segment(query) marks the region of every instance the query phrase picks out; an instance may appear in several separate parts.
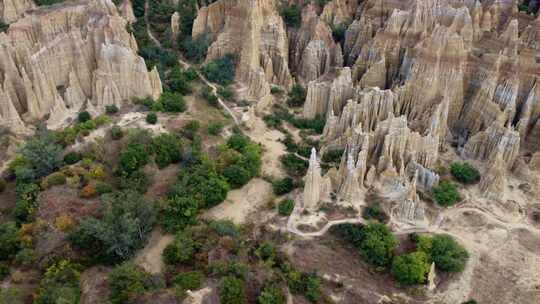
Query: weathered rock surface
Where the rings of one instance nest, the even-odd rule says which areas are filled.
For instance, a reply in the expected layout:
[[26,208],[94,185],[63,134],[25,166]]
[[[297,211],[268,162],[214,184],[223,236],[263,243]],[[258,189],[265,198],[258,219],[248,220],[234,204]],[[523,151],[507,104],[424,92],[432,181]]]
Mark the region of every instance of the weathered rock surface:
[[6,125],[14,132],[22,132],[27,122],[46,119],[49,127],[54,128],[58,127],[69,117],[75,114],[84,106],[97,113],[103,112],[106,105],[114,104],[119,105],[136,97],[159,97],[161,90],[161,83],[157,71],[148,72],[144,60],[136,54],[137,46],[133,36],[126,31],[126,20],[119,15],[115,6],[110,0],[90,0],[66,3],[59,6],[38,8],[11,25],[7,33],[0,35],[0,72],[2,76],[4,97],[0,101],[0,125]]
[[32,0],[2,0],[0,3],[0,20],[6,23],[10,23],[15,21],[24,15],[24,13],[34,8],[36,6]]

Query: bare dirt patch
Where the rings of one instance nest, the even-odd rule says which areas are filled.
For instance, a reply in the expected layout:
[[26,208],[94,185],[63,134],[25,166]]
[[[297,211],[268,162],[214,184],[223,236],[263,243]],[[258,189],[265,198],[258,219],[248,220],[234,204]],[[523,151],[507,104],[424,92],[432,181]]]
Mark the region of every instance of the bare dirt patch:
[[153,231],[147,244],[137,255],[135,259],[136,264],[140,266],[146,271],[153,274],[162,273],[164,266],[162,259],[162,253],[166,246],[172,242],[174,238],[172,235],[167,234],[163,234],[161,230],[157,229]]

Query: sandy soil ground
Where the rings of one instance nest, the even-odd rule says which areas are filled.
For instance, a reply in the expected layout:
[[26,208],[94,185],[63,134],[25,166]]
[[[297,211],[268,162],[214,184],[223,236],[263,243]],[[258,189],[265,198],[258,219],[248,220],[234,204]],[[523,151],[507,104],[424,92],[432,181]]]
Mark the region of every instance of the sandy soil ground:
[[170,244],[174,239],[173,235],[163,234],[162,230],[157,229],[153,231],[147,244],[137,255],[135,259],[135,263],[140,266],[146,271],[153,274],[160,273],[163,271],[164,265],[162,258],[162,253],[166,246]]
[[246,185],[240,189],[230,191],[225,201],[219,205],[209,210],[203,215],[205,218],[216,219],[228,219],[237,224],[245,223],[251,213],[264,207],[266,203],[273,199],[273,196],[271,184],[260,178],[253,179]]

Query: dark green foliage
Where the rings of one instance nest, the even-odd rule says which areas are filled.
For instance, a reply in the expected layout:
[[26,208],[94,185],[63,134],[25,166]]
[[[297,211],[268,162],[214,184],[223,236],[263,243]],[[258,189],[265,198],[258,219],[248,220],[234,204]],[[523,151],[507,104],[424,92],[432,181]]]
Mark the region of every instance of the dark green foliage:
[[141,270],[134,264],[130,262],[126,262],[114,268],[108,275],[108,280],[110,288],[110,294],[109,299],[112,304],[124,304],[133,303],[133,299],[137,296],[152,288],[152,284],[150,275]]
[[272,243],[268,241],[265,241],[258,247],[255,253],[262,261],[273,263],[277,255],[277,251],[276,246]]
[[79,285],[80,271],[80,266],[73,264],[66,260],[63,260],[49,267],[40,283],[40,287],[37,295],[33,303],[36,304],[55,304],[59,303],[74,304],[78,304],[80,297],[80,289]]
[[238,228],[234,223],[229,220],[218,220],[210,222],[209,227],[213,230],[220,236],[229,236],[235,238],[237,238],[240,234],[240,232]]
[[257,300],[257,304],[285,304],[286,302],[286,298],[283,291],[278,287],[274,286],[266,286],[258,297]]
[[462,272],[469,257],[469,255],[465,248],[459,244],[449,235],[436,235],[431,240],[431,242],[427,241],[427,245],[422,246],[422,250],[426,251],[430,261],[433,261],[438,269],[447,272]]
[[64,2],[66,0],[37,0],[35,1],[38,6],[44,6],[51,5]]
[[293,179],[289,177],[285,177],[285,178],[275,181],[272,184],[274,194],[278,195],[282,195],[286,194],[290,192],[296,187]]
[[158,103],[160,103],[165,111],[170,112],[176,113],[183,112],[186,110],[186,106],[185,102],[181,94],[170,92],[164,92],[160,97]]
[[332,149],[327,151],[326,151],[324,155],[322,157],[322,161],[328,163],[333,163],[335,164],[340,163],[344,150],[345,149]]
[[197,215],[200,207],[201,202],[193,196],[174,196],[168,199],[167,199],[164,207],[162,212],[163,216],[163,221],[162,223],[167,231],[173,232],[174,231],[178,231],[184,228],[188,225],[195,224]]
[[80,123],[84,123],[92,119],[91,115],[87,111],[83,111],[78,114],[78,122]]
[[452,183],[447,181],[442,181],[439,185],[433,188],[433,195],[435,200],[439,205],[447,207],[453,205],[462,199],[459,194],[456,186]]
[[82,155],[80,153],[76,152],[70,152],[64,156],[64,163],[68,165],[70,165],[74,164],[78,162],[82,159]]
[[30,180],[40,178],[48,175],[57,169],[62,163],[62,147],[56,143],[53,133],[49,132],[39,132],[36,136],[32,137],[19,151],[24,161],[20,166],[16,166],[14,172],[18,180],[22,178]]
[[460,182],[466,184],[471,184],[480,181],[480,175],[479,171],[467,162],[459,163],[451,163],[450,171],[453,176]]
[[299,158],[293,154],[289,153],[280,157],[280,160],[287,173],[293,176],[304,176],[306,173],[309,165],[307,161],[304,160]]
[[234,93],[229,87],[225,87],[225,88],[220,87],[219,89],[218,87],[217,93],[226,100],[232,100],[234,97]]
[[235,277],[231,276],[226,276],[228,277],[223,278],[220,284],[219,289],[219,296],[221,304],[240,304],[247,303],[244,289],[243,282],[239,279]]
[[310,129],[314,131],[319,134],[322,134],[326,123],[326,120],[321,116],[316,116],[316,117],[312,119],[296,118],[291,122],[294,126],[300,129]]
[[202,70],[203,75],[210,81],[225,86],[232,84],[234,80],[235,72],[235,68],[234,55],[228,54],[220,58],[212,61],[203,67]]
[[184,125],[182,130],[181,131],[182,135],[189,139],[193,140],[197,134],[197,133],[200,128],[200,122],[196,120],[191,120],[185,125]]
[[190,36],[192,32],[193,22],[197,15],[197,0],[181,0],[179,2],[177,10],[180,14],[180,31],[181,35]]
[[208,134],[216,136],[220,134],[222,131],[224,126],[223,123],[219,122],[215,122],[208,125],[207,130]]
[[100,195],[113,192],[113,187],[109,184],[102,182],[97,182],[95,186],[96,193],[99,195]]
[[294,209],[294,202],[292,199],[288,198],[281,201],[278,206],[278,211],[280,215],[287,216],[291,214]]
[[397,281],[402,284],[409,285],[419,284],[424,283],[427,274],[429,270],[429,266],[425,252],[417,251],[419,252],[414,252],[400,256],[395,257],[392,263],[392,273]]
[[183,95],[192,94],[192,89],[190,85],[192,75],[190,75],[184,70],[177,65],[172,68],[172,69],[168,75],[167,80],[166,78],[166,83],[172,92],[176,92]]
[[232,134],[234,135],[230,136],[227,142],[227,145],[231,148],[238,151],[242,151],[250,142],[249,138],[241,134]]
[[299,107],[303,106],[304,103],[306,98],[307,92],[305,88],[298,84],[294,84],[290,92],[288,94],[287,104],[292,107]]
[[[0,281],[4,281],[4,279],[8,277],[10,274],[10,269],[7,265],[1,264],[0,265]],[[3,299],[0,296],[0,303],[2,303],[1,299]]]
[[31,221],[35,210],[37,208],[37,204],[36,200],[40,190],[40,188],[37,184],[29,183],[20,183],[18,182],[16,186],[17,200],[15,208],[13,211],[13,215],[17,223],[19,224]]
[[233,189],[239,188],[248,183],[252,177],[249,171],[243,166],[239,164],[234,164],[229,166],[228,166],[223,170],[222,174]]
[[20,248],[19,240],[17,235],[18,231],[16,224],[13,222],[6,222],[1,224],[0,225],[0,261],[7,260],[13,258]]
[[164,133],[157,136],[152,140],[151,149],[155,156],[155,161],[159,168],[163,168],[167,166],[172,163],[178,163],[182,158],[182,142],[180,138],[176,135],[167,133]]
[[190,271],[186,272],[183,272],[176,275],[172,278],[173,285],[177,288],[182,292],[189,290],[196,290],[200,288],[203,282],[204,278],[204,274],[199,271]]
[[0,32],[6,32],[9,28],[9,24],[4,23],[6,22],[0,21]]
[[287,274],[287,282],[290,289],[292,293],[299,294],[303,294],[309,301],[313,303],[317,303],[321,296],[321,292],[320,279],[316,273],[301,273],[296,271],[292,271]]
[[75,247],[85,250],[93,259],[109,263],[114,263],[119,261],[123,261],[131,257],[136,250],[143,246],[147,236],[151,230],[155,221],[155,212],[152,204],[149,204],[138,192],[128,190],[103,195],[102,200],[104,204],[104,209],[102,219],[87,218],[82,221],[79,229],[70,235],[70,239]]
[[299,27],[301,23],[301,8],[299,5],[293,4],[291,5],[283,5],[280,9],[280,14],[287,26],[295,27]]
[[124,149],[120,152],[119,161],[119,169],[129,175],[138,170],[147,164],[149,159],[149,152],[145,145],[139,144],[130,144]]
[[[139,49],[139,55],[145,59],[146,64],[148,68],[152,68],[157,65],[158,70],[165,70],[169,67],[175,66],[177,64],[177,60],[175,54],[168,50],[155,46],[144,46]],[[140,24],[144,25],[144,21]],[[137,23],[141,22],[141,21],[137,22]]]
[[240,279],[245,280],[249,270],[248,265],[240,262],[229,262],[227,263],[221,262],[210,264],[209,271],[212,275],[219,276],[232,276]]
[[187,234],[181,233],[176,236],[174,241],[166,247],[162,254],[164,263],[168,265],[191,264],[195,251],[195,244],[193,240]]
[[386,222],[389,218],[388,216],[382,209],[378,203],[376,203],[371,206],[366,207],[363,211],[362,216],[364,218],[370,220],[376,220],[382,223]]
[[279,95],[283,93],[284,92],[283,89],[277,86],[272,86],[270,91],[272,95]]
[[202,97],[207,101],[210,106],[217,107],[219,106],[218,98],[212,91],[210,87],[206,86],[204,86],[201,90],[201,97]]
[[132,190],[138,192],[142,194],[146,193],[150,182],[148,177],[143,170],[136,170],[130,174],[122,173],[119,179],[119,188],[125,190]]
[[462,304],[478,304],[478,303],[477,301],[473,299],[474,300],[469,300],[465,302],[462,302]]
[[7,183],[6,183],[5,179],[4,179],[0,177],[0,193],[2,193],[6,188]]
[[203,33],[193,38],[189,35],[183,39],[180,45],[180,49],[183,53],[186,58],[191,61],[195,63],[201,63],[206,57],[208,49],[212,41],[209,33]]
[[389,228],[383,224],[375,222],[373,222],[364,226],[349,224],[344,224],[336,226],[331,230],[359,249],[361,257],[367,262],[378,267],[386,267],[392,262],[393,252],[398,243],[395,237],[391,232]]
[[157,123],[158,119],[158,118],[155,112],[151,112],[147,114],[146,118],[146,122],[153,125]]
[[116,125],[111,128],[111,136],[113,140],[118,140],[122,138],[123,137],[123,133],[122,128]]
[[107,105],[105,108],[107,114],[114,114],[118,112],[119,110],[119,109],[116,105],[112,104],[114,105]]
[[334,41],[338,43],[343,47],[343,46],[345,42],[345,36],[348,25],[349,24],[343,23],[341,23],[337,25],[331,25],[332,35]]

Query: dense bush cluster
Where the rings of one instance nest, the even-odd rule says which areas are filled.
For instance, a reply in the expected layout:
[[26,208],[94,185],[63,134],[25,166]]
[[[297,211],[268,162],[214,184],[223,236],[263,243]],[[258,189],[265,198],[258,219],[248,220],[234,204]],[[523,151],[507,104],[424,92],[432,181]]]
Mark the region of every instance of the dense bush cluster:
[[291,5],[283,5],[280,9],[280,14],[287,25],[292,27],[296,27],[300,26],[301,22],[301,8],[299,5],[293,4]]
[[216,59],[210,62],[202,68],[202,72],[205,77],[211,82],[217,83],[221,85],[226,86],[232,84],[234,80],[235,72],[235,64],[234,55],[228,54],[218,59]]
[[317,116],[313,119],[299,118],[296,117],[285,109],[278,106],[274,108],[274,113],[264,116],[263,119],[268,127],[275,128],[283,132],[286,131],[282,126],[282,122],[287,122],[300,129],[312,130],[318,134],[322,134],[326,121],[323,116]]
[[480,175],[479,171],[467,162],[459,163],[451,163],[450,171],[453,176],[460,182],[466,184],[471,184],[480,181]]
[[432,189],[434,199],[439,205],[444,206],[451,206],[460,201],[461,199],[458,191],[456,186],[452,183],[447,181],[442,181],[440,184]]
[[302,107],[306,99],[307,91],[305,88],[298,84],[294,84],[291,90],[288,94],[287,104],[292,107]]
[[43,278],[40,283],[40,287],[34,302],[36,304],[65,303],[79,303],[80,295],[79,279],[81,266],[73,264],[65,259],[54,264],[47,269]]
[[281,163],[285,169],[287,173],[293,176],[297,176],[300,177],[305,175],[307,171],[309,165],[308,162],[294,155],[289,153],[290,154],[283,155],[280,159]]

